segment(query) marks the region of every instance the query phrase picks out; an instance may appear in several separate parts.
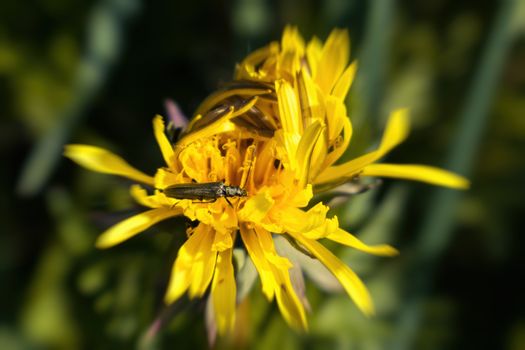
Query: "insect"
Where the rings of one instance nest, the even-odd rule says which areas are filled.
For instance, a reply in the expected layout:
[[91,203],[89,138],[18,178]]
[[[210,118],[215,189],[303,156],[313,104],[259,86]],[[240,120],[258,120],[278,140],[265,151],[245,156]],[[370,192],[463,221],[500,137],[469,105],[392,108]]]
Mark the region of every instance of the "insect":
[[223,197],[231,207],[232,205],[228,198],[233,197],[247,197],[247,191],[241,187],[235,186],[230,186],[226,185],[222,182],[211,182],[207,183],[193,183],[175,184],[159,190],[164,193],[168,197],[178,199],[188,199],[206,202],[215,202],[218,198]]

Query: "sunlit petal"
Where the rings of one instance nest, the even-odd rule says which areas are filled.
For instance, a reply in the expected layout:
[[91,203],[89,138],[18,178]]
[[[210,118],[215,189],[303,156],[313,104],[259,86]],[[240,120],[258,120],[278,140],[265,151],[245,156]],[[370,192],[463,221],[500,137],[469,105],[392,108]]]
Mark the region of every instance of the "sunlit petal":
[[342,100],[345,99],[352,84],[357,70],[357,61],[355,61],[347,67],[337,82],[332,92],[332,95]]
[[156,196],[154,195],[149,195],[146,190],[139,185],[132,185],[130,188],[130,193],[136,202],[144,206],[151,208],[157,208],[161,206]]
[[[215,267],[215,258],[217,254],[210,251],[211,242],[212,240],[210,228],[206,225],[200,224],[194,232],[182,246],[179,250],[177,257],[173,266],[168,286],[165,297],[165,302],[169,304],[180,298],[193,283],[193,295],[199,295],[198,291],[201,291],[207,287],[211,281],[212,273]],[[200,262],[201,265],[207,262],[211,264],[204,272],[207,276],[194,276],[193,269],[195,264]],[[207,249],[204,256],[202,249]]]
[[232,261],[232,253],[233,249],[228,249],[218,254],[212,286],[212,292],[213,302],[217,325],[219,333],[223,334],[232,330],[234,325],[236,304],[236,286]]
[[105,149],[93,146],[87,145],[70,144],[65,146],[64,155],[80,165],[93,171],[109,174],[122,176],[134,180],[147,184],[153,185],[154,181],[153,177],[149,176],[134,168],[120,157]]
[[329,269],[341,283],[349,295],[365,315],[372,315],[374,312],[374,308],[372,300],[366,287],[355,273],[332,253],[320,243],[314,240],[311,240],[304,238],[299,235],[293,235],[295,239],[296,239]]
[[163,120],[161,116],[157,115],[153,120],[153,126],[155,137],[159,146],[164,159],[167,165],[174,163],[172,157],[173,159],[174,154],[172,146],[165,133],[165,128]]
[[361,251],[367,253],[382,256],[394,256],[398,254],[398,251],[394,248],[388,245],[368,245],[359,240],[358,238],[351,234],[341,229],[337,229],[336,231],[326,236],[327,239],[331,240],[344,245]]
[[469,189],[470,183],[466,178],[451,172],[435,167],[421,165],[403,164],[370,164],[363,169],[361,176],[369,176],[390,177],[411,180],[419,181],[435,185],[459,189]]
[[318,67],[314,76],[315,80],[323,92],[330,93],[348,63],[350,52],[350,43],[348,34],[346,30],[338,30],[336,29],[331,32],[322,49],[320,58],[319,59]]
[[405,140],[409,131],[408,111],[405,109],[399,109],[392,113],[383,136],[380,147],[376,150],[342,164],[330,167],[325,170],[315,179],[315,183],[320,183],[331,182],[340,178],[347,177],[351,177],[355,175],[366,166],[380,159],[385,155],[393,148]]
[[309,181],[310,166],[311,162],[312,153],[319,137],[323,129],[323,127],[319,121],[316,121],[308,127],[305,131],[297,148],[297,155],[298,173],[297,177],[299,180],[299,186],[304,187]]
[[146,211],[131,217],[113,226],[100,235],[97,240],[96,245],[99,248],[108,248],[118,244],[140,233],[157,223],[170,217],[176,216],[181,214],[181,211],[176,209],[164,208],[159,208]]

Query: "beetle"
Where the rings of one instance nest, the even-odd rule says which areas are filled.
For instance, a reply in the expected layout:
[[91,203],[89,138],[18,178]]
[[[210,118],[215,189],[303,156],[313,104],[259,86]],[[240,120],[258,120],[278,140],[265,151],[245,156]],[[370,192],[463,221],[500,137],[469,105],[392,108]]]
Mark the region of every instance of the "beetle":
[[170,185],[163,189],[158,189],[168,197],[178,199],[185,199],[196,200],[204,202],[215,202],[218,198],[223,197],[231,207],[232,205],[228,198],[233,197],[245,197],[248,195],[246,190],[238,186],[229,186],[224,184],[224,182],[211,182],[207,183],[187,183]]

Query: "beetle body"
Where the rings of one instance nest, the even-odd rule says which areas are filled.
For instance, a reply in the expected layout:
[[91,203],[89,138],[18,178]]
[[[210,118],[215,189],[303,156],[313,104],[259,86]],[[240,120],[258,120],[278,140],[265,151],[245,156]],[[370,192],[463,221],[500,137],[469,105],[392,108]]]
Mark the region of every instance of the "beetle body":
[[246,197],[247,193],[245,189],[237,186],[228,186],[221,182],[210,182],[208,183],[188,183],[171,185],[161,190],[167,197],[178,199],[187,199],[206,202],[215,202],[218,198],[223,197],[231,205],[230,201],[227,199],[230,197]]

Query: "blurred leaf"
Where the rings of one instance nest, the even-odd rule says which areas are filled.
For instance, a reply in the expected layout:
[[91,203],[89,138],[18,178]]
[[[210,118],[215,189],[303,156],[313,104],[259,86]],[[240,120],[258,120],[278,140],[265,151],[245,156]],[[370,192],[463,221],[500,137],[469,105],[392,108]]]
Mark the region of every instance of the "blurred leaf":
[[83,116],[85,110],[93,98],[103,85],[109,71],[119,56],[123,38],[123,29],[125,22],[133,16],[138,10],[138,0],[127,1],[119,0],[100,0],[93,10],[88,26],[88,40],[86,53],[78,65],[77,75],[72,85],[72,99],[57,114],[61,115],[55,125],[37,142],[24,167],[18,183],[18,192],[23,195],[33,195],[41,190],[60,158],[63,150],[63,146],[67,141],[72,131]]
[[[400,224],[404,207],[408,193],[406,186],[402,185],[397,185],[391,188],[379,207],[375,210],[374,214],[367,224],[356,233],[359,239],[368,244],[393,244]],[[389,258],[385,258],[363,253],[352,249],[344,249],[341,258],[359,274],[365,274],[373,271],[378,262],[387,259],[398,259],[397,257]]]
[[31,341],[40,346],[58,349],[67,349],[78,348],[78,334],[79,330],[78,325],[71,313],[71,300],[68,296],[66,289],[66,281],[71,265],[71,258],[62,246],[56,243],[48,247],[41,259],[41,263],[35,273],[35,277],[30,286],[21,321],[24,332]]
[[[507,0],[500,3],[499,13],[496,17],[487,43],[482,55],[461,114],[461,121],[451,148],[446,168],[465,175],[470,173],[483,138],[491,106],[505,58],[513,38],[512,17],[517,8],[518,1]],[[453,229],[456,219],[456,212],[461,196],[461,192],[445,189],[436,190],[432,198],[416,244],[416,255],[411,265],[409,276],[414,280],[404,312],[401,314],[398,331],[399,336],[396,341],[395,349],[406,349],[412,347],[421,315],[422,298],[427,292],[437,262],[452,237]]]
[[352,88],[349,109],[354,131],[350,152],[345,153],[344,157],[356,156],[365,150],[370,144],[369,140],[371,132],[371,128],[375,127],[374,123],[378,115],[380,102],[384,91],[384,80],[386,75],[387,65],[385,59],[388,55],[392,30],[391,29],[394,11],[394,0],[376,0],[369,3],[368,16],[366,20],[366,32],[363,40],[364,44],[358,55],[359,66],[354,87]]

